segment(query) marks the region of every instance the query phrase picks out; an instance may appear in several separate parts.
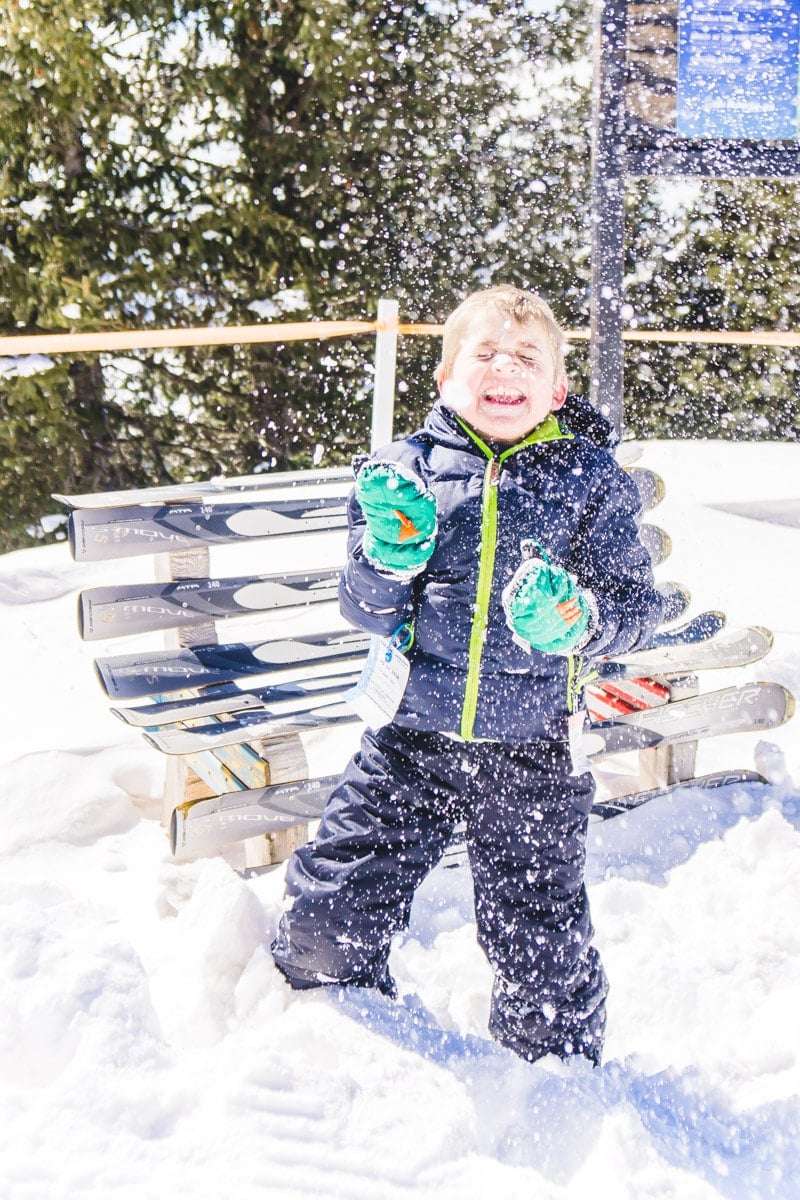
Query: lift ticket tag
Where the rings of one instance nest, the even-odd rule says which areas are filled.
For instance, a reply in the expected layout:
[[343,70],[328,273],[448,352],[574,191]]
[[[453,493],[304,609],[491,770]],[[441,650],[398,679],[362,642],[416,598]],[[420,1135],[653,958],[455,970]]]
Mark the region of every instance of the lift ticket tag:
[[390,722],[395,716],[406,688],[411,663],[396,645],[397,638],[394,634],[392,638],[381,638],[373,636],[367,659],[358,682],[343,698],[367,724],[371,729],[377,729]]

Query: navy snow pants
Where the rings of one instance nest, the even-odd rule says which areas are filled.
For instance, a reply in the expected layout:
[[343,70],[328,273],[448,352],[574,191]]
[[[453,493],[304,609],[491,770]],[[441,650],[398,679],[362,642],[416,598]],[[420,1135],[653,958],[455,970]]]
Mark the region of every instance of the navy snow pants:
[[283,917],[272,950],[276,964],[294,988],[331,984],[371,986],[394,995],[388,960],[392,937],[407,926],[414,892],[448,847],[456,824],[463,821],[473,879],[478,940],[495,971],[489,1029],[495,1038],[530,1062],[550,1052],[564,1057],[577,1052],[599,1062],[605,1023],[606,980],[597,952],[591,945],[592,928],[583,880],[587,821],[595,789],[591,775],[572,776],[567,744],[549,741],[519,746],[488,742],[462,743],[438,734],[391,726],[365,733],[361,746],[330,796],[315,839],[295,853],[287,868],[287,893],[293,903]]

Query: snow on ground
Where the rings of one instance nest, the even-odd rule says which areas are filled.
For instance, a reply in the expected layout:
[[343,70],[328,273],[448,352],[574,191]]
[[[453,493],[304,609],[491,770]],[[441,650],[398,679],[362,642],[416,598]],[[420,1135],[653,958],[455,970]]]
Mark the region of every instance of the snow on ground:
[[[409,931],[393,952],[400,1001],[351,990],[292,994],[272,966],[267,947],[281,908],[281,869],[245,879],[235,854],[185,863],[173,862],[159,818],[164,762],[109,712],[91,671],[95,654],[129,652],[147,643],[141,637],[82,646],[75,630],[75,599],[80,587],[150,577],[151,559],[78,568],[63,546],[14,553],[0,559],[5,734],[0,751],[0,1121],[0,1196],[5,1200],[146,1200],[182,1192],[198,1200],[238,1197],[470,1200],[603,1200],[759,1200],[800,1198],[800,750],[797,721],[766,734],[717,739],[701,749],[700,769],[761,766],[773,782],[679,796],[591,829],[589,875],[597,938],[612,982],[606,1060],[598,1071],[581,1062],[525,1064],[486,1037],[490,972],[474,942],[468,873],[459,861],[434,871],[418,894]],[[668,497],[652,516],[673,536],[674,550],[658,577],[680,579],[694,590],[691,612],[724,607],[732,624],[767,624],[776,634],[771,657],[753,667],[704,677],[703,689],[762,677],[800,691],[800,529],[724,510],[725,503],[770,513],[766,501],[799,499],[800,446],[654,441],[641,459],[666,479]],[[266,570],[263,546],[248,551],[251,570]],[[230,637],[248,636],[245,622],[235,622]]]

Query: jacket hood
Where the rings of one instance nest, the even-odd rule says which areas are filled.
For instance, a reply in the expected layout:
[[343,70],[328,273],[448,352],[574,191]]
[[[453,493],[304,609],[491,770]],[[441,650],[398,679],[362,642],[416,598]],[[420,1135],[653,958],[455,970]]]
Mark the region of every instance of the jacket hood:
[[[543,440],[560,437],[562,433],[559,421],[546,419],[542,424],[514,443],[502,443],[483,438],[476,430],[471,437],[466,425],[454,410],[438,400],[426,418],[423,428],[416,437],[426,438],[446,447],[476,454],[480,458],[484,457],[482,446],[487,446],[492,453],[500,454],[515,447],[521,448],[530,441],[539,440],[536,436],[538,429],[542,432]],[[549,414],[549,418],[555,418],[555,414]]]
[[453,410],[444,404],[441,400],[437,400],[425,419],[421,432],[423,436],[427,434],[432,440],[450,448],[467,449],[474,452],[478,449],[459,423]]
[[[572,393],[567,396],[564,406],[555,415],[561,429],[586,439],[598,447],[612,451],[619,442],[619,437],[614,427],[601,412],[595,409],[585,397]],[[459,422],[456,413],[439,399],[435,403],[427,417],[420,433],[427,434],[441,444],[455,448],[469,449],[474,453],[475,447]]]

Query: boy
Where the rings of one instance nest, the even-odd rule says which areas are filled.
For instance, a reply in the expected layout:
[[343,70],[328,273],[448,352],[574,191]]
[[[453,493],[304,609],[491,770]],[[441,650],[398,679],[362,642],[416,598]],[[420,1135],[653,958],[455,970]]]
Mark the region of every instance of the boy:
[[292,899],[272,948],[277,965],[295,989],[334,984],[371,986],[395,995],[387,960],[392,937],[406,926],[415,889],[444,853],[456,824],[463,820],[474,885],[478,941],[495,970],[489,1032],[530,1062],[550,1053],[601,1059],[607,982],[595,948],[583,880],[586,828],[594,790],[591,774],[572,774],[567,726],[580,691],[581,657],[631,650],[665,617],[669,599],[654,587],[650,559],[637,537],[638,494],[609,453],[562,427],[555,415],[568,399],[562,334],[550,308],[535,294],[504,285],[470,295],[451,315],[444,326],[442,360],[436,375],[441,395],[420,431],[385,448],[360,468],[351,502],[348,562],[339,588],[342,612],[355,626],[388,637],[404,626],[413,632],[408,683],[392,722],[364,734],[362,745],[329,798],[315,841],[297,851],[287,870],[287,893]]

